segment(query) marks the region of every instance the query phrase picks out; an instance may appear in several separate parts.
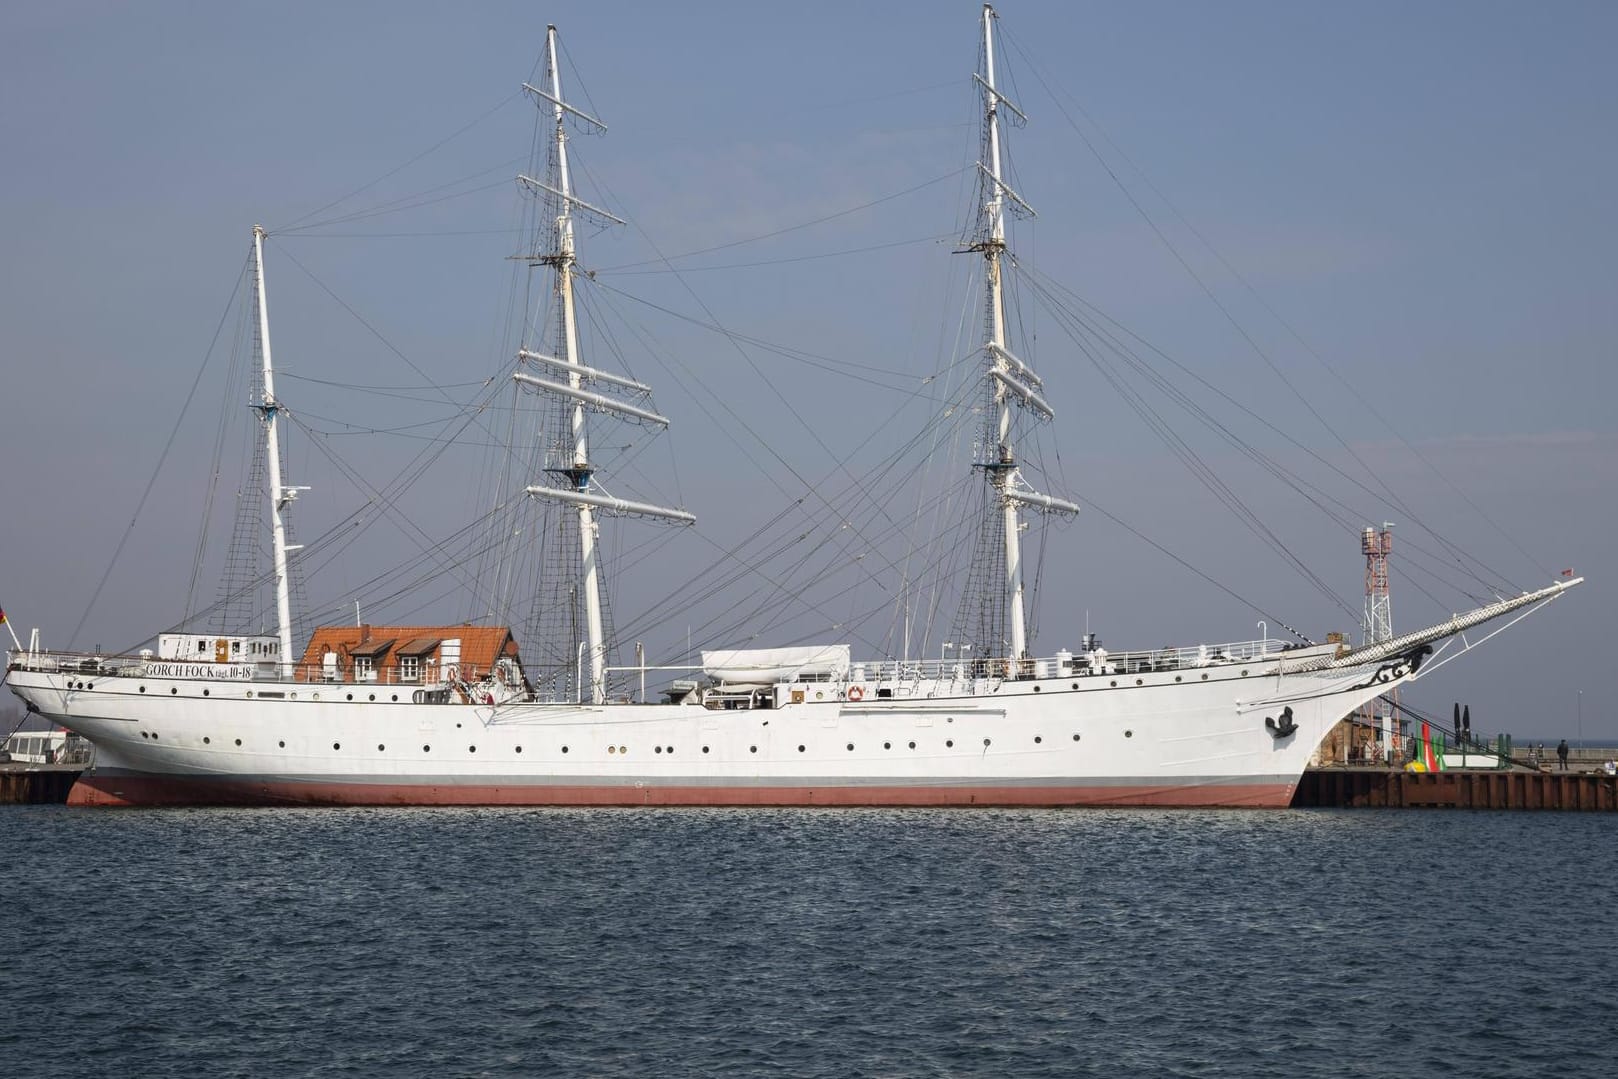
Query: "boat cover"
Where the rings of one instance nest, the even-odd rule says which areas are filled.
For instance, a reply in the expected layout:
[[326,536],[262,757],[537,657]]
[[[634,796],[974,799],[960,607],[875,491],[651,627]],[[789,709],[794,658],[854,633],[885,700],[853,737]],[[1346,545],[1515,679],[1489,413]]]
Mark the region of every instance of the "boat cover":
[[729,683],[766,684],[820,677],[841,677],[850,667],[850,649],[848,645],[821,645],[765,649],[703,650],[702,655],[704,673],[710,677]]

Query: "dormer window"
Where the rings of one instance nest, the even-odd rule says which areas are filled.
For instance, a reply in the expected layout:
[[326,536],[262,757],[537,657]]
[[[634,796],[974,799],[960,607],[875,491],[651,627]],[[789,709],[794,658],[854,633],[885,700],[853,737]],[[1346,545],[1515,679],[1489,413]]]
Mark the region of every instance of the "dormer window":
[[354,676],[356,681],[374,681],[376,676],[372,656],[357,656],[354,660]]
[[420,680],[420,656],[402,656],[399,661],[399,677],[402,682],[416,682]]

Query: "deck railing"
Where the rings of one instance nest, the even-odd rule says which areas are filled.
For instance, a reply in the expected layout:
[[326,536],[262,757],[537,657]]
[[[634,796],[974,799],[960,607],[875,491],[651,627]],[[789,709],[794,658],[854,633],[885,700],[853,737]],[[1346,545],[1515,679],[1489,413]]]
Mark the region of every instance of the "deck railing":
[[[305,663],[283,665],[270,661],[218,663],[185,659],[164,659],[154,656],[53,651],[26,651],[8,651],[7,669],[106,677],[197,677],[209,680],[230,681],[320,683],[417,687],[445,685],[454,682],[476,682],[488,678],[490,670],[465,664],[434,664],[415,667],[412,676],[402,664],[390,664],[360,673],[348,668]],[[186,673],[188,668],[200,669],[194,675]]]
[[[1101,649],[1019,660],[944,654],[939,659],[885,660],[854,663],[841,679],[823,675],[802,680],[840,685],[899,686],[927,681],[960,684],[988,681],[1050,679],[1107,674],[1129,674],[1205,668],[1279,658],[1285,648],[1276,639],[1120,652]],[[305,663],[284,665],[268,662],[214,664],[137,655],[25,650],[8,652],[9,669],[68,673],[90,677],[193,677],[234,681],[393,686],[421,688],[482,681],[491,671],[463,664],[390,664],[357,673],[350,663],[336,667]],[[640,675],[642,700],[662,693],[673,680],[701,675],[701,668],[626,665],[609,667],[609,673],[620,679]],[[531,680],[544,673],[529,670]]]

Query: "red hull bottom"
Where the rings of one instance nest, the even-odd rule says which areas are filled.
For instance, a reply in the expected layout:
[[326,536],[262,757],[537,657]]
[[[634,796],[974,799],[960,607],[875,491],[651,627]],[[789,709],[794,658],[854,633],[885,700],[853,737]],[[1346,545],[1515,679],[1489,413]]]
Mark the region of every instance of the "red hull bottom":
[[69,794],[68,805],[112,807],[223,805],[462,806],[674,806],[1056,807],[1090,806],[1283,808],[1289,805],[1296,784],[1278,782],[1055,786],[835,786],[801,787],[562,785],[424,785],[262,780],[190,780],[172,777],[127,775],[97,776],[82,776]]

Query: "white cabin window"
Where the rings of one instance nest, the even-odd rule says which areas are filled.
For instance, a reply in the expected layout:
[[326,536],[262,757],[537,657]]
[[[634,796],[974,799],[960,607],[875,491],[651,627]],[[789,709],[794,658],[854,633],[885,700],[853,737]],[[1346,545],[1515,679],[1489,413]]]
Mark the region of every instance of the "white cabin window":
[[420,658],[416,656],[404,656],[399,659],[399,672],[401,681],[410,682],[420,681]]
[[207,643],[204,639],[197,642],[197,649],[198,653],[205,653],[207,650]]

